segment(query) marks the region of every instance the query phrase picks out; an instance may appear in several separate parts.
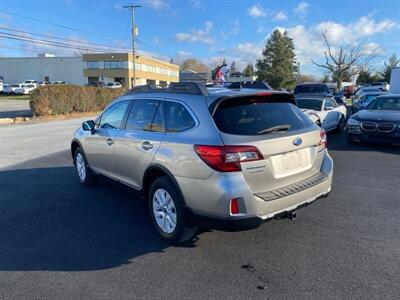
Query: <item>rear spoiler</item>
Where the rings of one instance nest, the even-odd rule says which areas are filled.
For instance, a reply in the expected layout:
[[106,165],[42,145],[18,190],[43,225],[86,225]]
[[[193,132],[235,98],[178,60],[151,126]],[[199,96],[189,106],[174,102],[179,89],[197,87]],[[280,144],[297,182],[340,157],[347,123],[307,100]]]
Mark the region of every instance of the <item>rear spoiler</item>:
[[220,106],[230,101],[229,106],[234,106],[239,105],[246,102],[251,101],[254,103],[289,103],[297,106],[297,104],[294,95],[289,93],[280,93],[265,91],[261,91],[253,94],[248,94],[222,97],[213,102],[209,107],[209,111],[210,111],[212,117]]

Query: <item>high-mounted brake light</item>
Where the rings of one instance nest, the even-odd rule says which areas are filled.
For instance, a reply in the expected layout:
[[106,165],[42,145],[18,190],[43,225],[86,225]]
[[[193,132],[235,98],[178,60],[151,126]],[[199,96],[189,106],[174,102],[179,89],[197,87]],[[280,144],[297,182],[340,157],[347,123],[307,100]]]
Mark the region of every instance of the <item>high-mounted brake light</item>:
[[327,148],[328,145],[326,131],[323,129],[321,129],[320,132],[320,140],[318,146],[324,146],[322,147]]
[[258,95],[256,96],[270,96],[274,95],[270,92],[261,92],[256,94]]
[[232,172],[241,171],[241,166],[239,165],[243,162],[247,162],[259,160],[263,159],[262,155],[256,147],[252,146],[222,146],[200,145],[195,145],[194,149],[201,159],[208,165],[215,170],[222,172]]

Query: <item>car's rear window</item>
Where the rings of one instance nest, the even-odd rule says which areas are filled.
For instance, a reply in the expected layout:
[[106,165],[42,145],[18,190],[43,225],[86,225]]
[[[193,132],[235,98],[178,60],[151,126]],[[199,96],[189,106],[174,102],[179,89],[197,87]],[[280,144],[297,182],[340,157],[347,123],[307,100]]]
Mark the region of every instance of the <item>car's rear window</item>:
[[233,98],[223,102],[217,107],[213,116],[216,125],[221,132],[237,135],[255,135],[286,131],[291,131],[306,128],[313,124],[310,119],[293,104],[281,101],[270,101],[269,97],[245,97],[241,98]]
[[322,105],[323,101],[318,99],[297,99],[296,102],[297,102],[297,106],[302,109],[309,109],[319,111],[322,109]]
[[321,94],[328,93],[330,92],[327,86],[323,84],[308,84],[306,85],[299,85],[295,87],[294,94],[311,94],[316,93]]

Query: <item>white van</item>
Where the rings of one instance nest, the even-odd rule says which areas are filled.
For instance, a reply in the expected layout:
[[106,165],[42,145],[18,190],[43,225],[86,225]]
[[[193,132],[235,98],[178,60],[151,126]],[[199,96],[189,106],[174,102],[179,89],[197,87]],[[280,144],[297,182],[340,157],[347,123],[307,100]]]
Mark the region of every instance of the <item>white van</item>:
[[390,93],[395,94],[400,94],[400,67],[395,67],[397,68],[393,68],[391,72],[390,87]]

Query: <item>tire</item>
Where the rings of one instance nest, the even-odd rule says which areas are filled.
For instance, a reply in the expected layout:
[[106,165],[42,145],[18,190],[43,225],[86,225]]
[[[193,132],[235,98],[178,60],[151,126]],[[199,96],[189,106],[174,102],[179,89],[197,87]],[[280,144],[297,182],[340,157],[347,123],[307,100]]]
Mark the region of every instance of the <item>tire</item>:
[[185,219],[185,215],[183,206],[184,202],[180,193],[175,184],[166,176],[163,176],[156,179],[151,185],[148,194],[148,207],[153,224],[156,230],[162,238],[172,244],[179,244],[193,237],[197,231],[197,227],[187,227]]
[[337,126],[336,131],[338,133],[340,133],[344,131],[345,127],[345,120],[343,116],[342,116]]
[[77,172],[78,178],[81,184],[85,186],[90,186],[94,184],[95,182],[96,176],[90,168],[84,153],[80,147],[78,147],[75,151],[74,158],[74,162],[75,168]]

